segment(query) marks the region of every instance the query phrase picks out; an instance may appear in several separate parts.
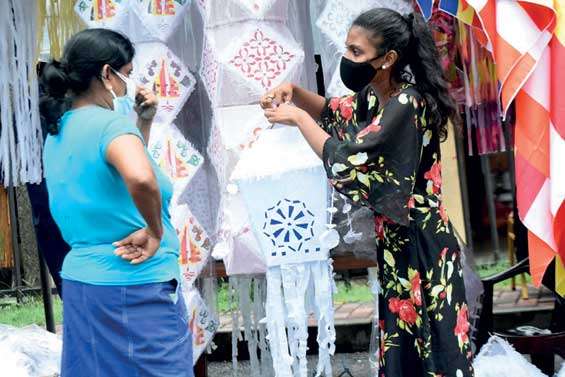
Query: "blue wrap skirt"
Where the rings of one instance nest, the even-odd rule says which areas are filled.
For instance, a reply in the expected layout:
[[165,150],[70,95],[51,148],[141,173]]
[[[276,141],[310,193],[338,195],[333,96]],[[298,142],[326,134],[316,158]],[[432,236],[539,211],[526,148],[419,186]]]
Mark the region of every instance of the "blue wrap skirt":
[[61,377],[193,377],[192,352],[192,340],[189,328],[187,311],[182,295],[178,293],[177,281],[127,286],[108,286],[92,285],[63,279],[63,352],[61,370]]

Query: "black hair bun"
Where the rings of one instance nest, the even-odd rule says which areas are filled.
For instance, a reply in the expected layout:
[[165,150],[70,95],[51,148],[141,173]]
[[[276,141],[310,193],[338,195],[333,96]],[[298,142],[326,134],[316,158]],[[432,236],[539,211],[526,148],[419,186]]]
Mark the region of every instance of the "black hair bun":
[[41,80],[43,86],[49,96],[57,98],[63,98],[66,94],[69,88],[69,78],[66,71],[64,65],[54,59],[53,61],[47,64],[43,69]]

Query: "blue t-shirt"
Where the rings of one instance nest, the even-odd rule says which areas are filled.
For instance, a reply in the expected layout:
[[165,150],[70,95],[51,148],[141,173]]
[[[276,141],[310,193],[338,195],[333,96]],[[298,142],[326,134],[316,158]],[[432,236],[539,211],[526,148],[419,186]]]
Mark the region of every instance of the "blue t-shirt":
[[51,212],[65,240],[72,248],[65,258],[61,273],[62,278],[97,285],[130,285],[161,282],[179,278],[178,252],[179,248],[178,238],[170,219],[168,208],[172,195],[172,184],[148,154],[160,188],[163,206],[162,210],[163,236],[160,248],[154,256],[138,265],[133,265],[115,254],[113,243],[146,226],[145,221],[136,207],[123,179],[116,169],[106,161],[106,150],[111,141],[120,135],[133,134],[143,140],[140,132],[131,120],[115,112],[96,106],[88,106],[66,112],[61,119],[59,134],[48,136],[44,148],[44,167]]

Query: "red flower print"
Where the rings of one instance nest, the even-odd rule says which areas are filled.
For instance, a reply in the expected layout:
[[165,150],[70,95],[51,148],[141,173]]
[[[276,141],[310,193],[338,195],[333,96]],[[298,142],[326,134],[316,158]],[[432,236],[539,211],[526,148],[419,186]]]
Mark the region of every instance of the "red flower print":
[[388,307],[391,312],[396,314],[399,313],[400,310],[401,300],[396,297],[393,297],[389,299]]
[[411,196],[408,201],[408,204],[407,205],[409,209],[411,209],[415,208],[415,200],[413,196]]
[[364,137],[370,133],[377,133],[381,131],[382,127],[380,124],[380,116],[378,116],[373,119],[372,123],[362,130],[357,134],[356,138],[360,139]]
[[339,108],[341,116],[344,120],[348,121],[352,118],[353,114],[353,109],[352,105],[354,97],[355,96],[350,96],[341,100],[340,105],[339,103]]
[[456,325],[454,329],[454,334],[464,343],[468,342],[469,339],[468,336],[469,329],[470,327],[468,319],[468,308],[466,304],[463,304],[459,310],[457,314],[457,321]]
[[411,280],[411,296],[413,303],[417,306],[421,306],[422,304],[421,289],[421,283],[420,274],[418,271]]
[[449,221],[449,219],[445,208],[443,204],[440,204],[439,209],[439,213],[441,218],[445,225],[447,225]]
[[443,291],[439,294],[439,298],[443,300],[444,299],[446,298],[447,294],[445,291]]
[[402,300],[400,301],[399,312],[399,316],[401,320],[405,322],[409,325],[414,325],[417,319],[417,314],[415,308],[413,304],[410,300]]
[[382,241],[385,237],[385,228],[384,230],[385,217],[383,216],[376,216],[375,219],[375,232],[378,240]]
[[330,99],[329,105],[332,111],[335,112],[339,107],[340,102],[340,98],[338,97],[334,97]]
[[424,174],[424,178],[427,180],[431,180],[433,184],[432,186],[433,194],[437,194],[440,192],[442,184],[441,169],[441,163],[439,162],[435,162],[432,166],[430,170]]
[[446,255],[448,251],[448,248],[447,247],[443,249],[440,254],[440,259],[445,259]]

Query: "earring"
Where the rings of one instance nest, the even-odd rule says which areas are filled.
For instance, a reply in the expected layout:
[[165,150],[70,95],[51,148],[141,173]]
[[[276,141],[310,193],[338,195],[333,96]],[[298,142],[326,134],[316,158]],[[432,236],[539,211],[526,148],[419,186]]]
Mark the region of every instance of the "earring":
[[383,70],[387,68],[386,64],[385,66],[384,64],[382,67]]

